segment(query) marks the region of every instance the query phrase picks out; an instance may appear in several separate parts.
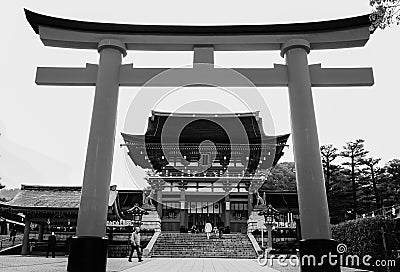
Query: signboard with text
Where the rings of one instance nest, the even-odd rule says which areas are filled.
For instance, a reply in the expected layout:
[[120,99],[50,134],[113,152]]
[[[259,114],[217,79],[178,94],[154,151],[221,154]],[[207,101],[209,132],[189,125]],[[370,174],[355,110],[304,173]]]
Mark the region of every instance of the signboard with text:
[[135,222],[134,220],[126,220],[120,219],[122,220],[108,220],[107,223],[107,227],[123,227],[134,226]]

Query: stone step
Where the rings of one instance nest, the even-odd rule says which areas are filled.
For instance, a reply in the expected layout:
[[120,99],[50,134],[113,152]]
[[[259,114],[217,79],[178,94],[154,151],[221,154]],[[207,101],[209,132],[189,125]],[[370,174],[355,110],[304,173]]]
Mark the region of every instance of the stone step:
[[215,246],[226,245],[232,246],[235,245],[242,246],[248,244],[246,240],[246,242],[219,242],[221,243],[202,241],[162,241],[158,243],[161,245],[199,245],[210,246],[217,245]]
[[[217,249],[213,249],[201,248],[201,249],[192,248],[186,250],[193,252],[215,252],[219,251],[224,252],[240,252],[249,250],[252,248],[237,249],[221,248]],[[155,251],[153,252],[160,251],[182,251],[187,249],[178,248],[157,248],[153,250]],[[209,251],[206,251],[207,250]]]
[[220,239],[214,235],[207,239],[206,234],[176,233],[161,233],[156,242],[151,253],[151,257],[161,257],[178,258],[176,257],[199,258],[203,257],[210,258],[254,258],[257,256],[249,239],[246,234],[224,234],[222,239]]
[[175,254],[167,252],[164,253],[154,254],[153,253],[152,257],[160,257],[164,256],[179,257],[183,258],[186,257],[204,257],[202,258],[209,257],[222,257],[241,258],[239,257],[246,258],[254,258],[254,255],[244,254],[223,254],[221,253],[205,254],[200,255],[196,254]]
[[215,251],[209,253],[203,252],[199,252],[201,251],[195,252],[195,251],[188,253],[184,253],[175,251],[171,251],[165,250],[167,251],[156,251],[152,254],[154,255],[159,254],[167,254],[186,255],[194,255],[201,254],[201,256],[208,255],[218,254],[219,255],[250,255],[255,256],[252,254],[247,254],[247,251],[239,251],[241,252],[235,251]]
[[156,255],[151,255],[152,258],[195,258],[226,258],[245,259],[254,259],[257,257],[253,255],[243,255],[245,254],[237,255],[231,255],[233,254],[225,255],[220,254],[202,255],[184,255],[180,254],[176,255],[170,254],[154,254]]

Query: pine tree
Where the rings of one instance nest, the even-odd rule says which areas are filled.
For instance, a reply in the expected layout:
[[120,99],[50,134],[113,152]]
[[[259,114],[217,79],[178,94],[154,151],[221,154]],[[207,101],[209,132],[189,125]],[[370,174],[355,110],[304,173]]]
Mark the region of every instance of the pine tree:
[[342,164],[345,165],[350,166],[350,170],[352,186],[353,204],[353,218],[356,218],[358,210],[357,207],[357,190],[356,177],[357,173],[356,172],[359,165],[361,164],[362,160],[369,151],[364,150],[364,140],[358,139],[353,142],[347,142],[343,148],[344,150],[339,155],[345,158],[348,158],[350,161]]
[[334,145],[331,144],[327,145],[323,145],[320,147],[321,153],[322,163],[324,168],[325,178],[325,183],[326,191],[328,192],[330,185],[331,174],[332,170],[331,168],[331,164],[336,158],[339,154],[337,152],[337,148],[336,148],[332,146]]

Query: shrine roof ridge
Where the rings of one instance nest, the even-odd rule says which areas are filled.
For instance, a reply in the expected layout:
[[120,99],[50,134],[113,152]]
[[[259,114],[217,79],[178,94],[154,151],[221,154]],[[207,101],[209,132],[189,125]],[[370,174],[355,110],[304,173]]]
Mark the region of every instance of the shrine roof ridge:
[[82,187],[80,186],[60,186],[42,185],[29,185],[21,184],[21,190],[29,190],[42,191],[40,190],[47,191],[81,191]]
[[[82,187],[83,186],[69,186],[49,185],[31,185],[21,184],[21,190],[25,190],[42,191],[81,191]],[[110,188],[110,190],[116,190],[117,185],[111,185]]]
[[265,35],[314,32],[334,31],[347,29],[367,26],[371,25],[369,14],[354,17],[324,21],[320,21],[300,23],[276,24],[244,25],[150,25],[128,24],[106,23],[82,21],[55,17],[41,14],[33,12],[27,9],[24,9],[26,17],[35,33],[39,34],[39,26],[44,26],[78,31],[97,32],[103,33],[126,34],[157,35]]
[[170,116],[179,117],[202,117],[206,118],[223,117],[259,117],[259,115],[260,111],[249,112],[221,113],[206,113],[186,112],[168,112],[158,111],[152,110],[151,113],[152,116],[165,116],[172,117]]
[[[142,144],[153,145],[162,145],[164,149],[170,146],[177,145],[188,146],[193,145],[198,146],[198,143],[193,141],[194,142],[168,143],[162,143],[149,141],[151,138],[151,136],[147,136],[147,142],[146,139],[146,135],[133,134],[122,132],[120,133],[126,144],[122,144],[120,145],[131,145],[131,142],[134,142]],[[260,143],[235,144],[229,143],[215,143],[217,146],[222,145],[226,145],[231,147],[240,146],[255,146],[264,145],[262,146],[269,145],[278,145],[282,144],[288,146],[286,143],[287,139],[291,136],[290,132],[285,134],[274,135],[272,136],[268,135],[264,135],[260,138],[265,141],[272,140],[276,140],[276,143],[272,144],[268,142]]]

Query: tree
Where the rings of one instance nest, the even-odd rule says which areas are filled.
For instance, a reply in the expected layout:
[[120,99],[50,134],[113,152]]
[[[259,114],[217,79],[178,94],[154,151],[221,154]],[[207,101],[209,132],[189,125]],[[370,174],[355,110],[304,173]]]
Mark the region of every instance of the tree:
[[369,151],[364,150],[364,140],[358,139],[353,142],[347,142],[345,146],[343,146],[343,150],[340,154],[342,157],[350,159],[350,162],[343,163],[343,165],[350,166],[351,180],[352,184],[353,204],[353,218],[356,218],[357,212],[357,196],[356,173],[356,168],[360,165],[362,160],[366,155]]
[[371,157],[370,158],[366,158],[361,160],[361,163],[367,167],[366,171],[368,175],[369,174],[372,184],[375,197],[376,205],[378,209],[382,207],[381,199],[379,189],[378,191],[376,176],[376,171],[377,169],[375,168],[380,161],[382,159],[380,158],[375,159]]
[[263,189],[274,190],[296,190],[296,179],[294,162],[283,162],[279,163],[272,168],[263,186]]
[[331,163],[335,160],[338,155],[337,150],[332,144],[328,144],[330,145],[323,145],[320,147],[322,160],[323,165],[326,178],[325,184],[327,192],[330,185],[330,179],[332,171],[331,168]]
[[386,169],[388,174],[391,175],[393,179],[397,180],[397,182],[400,182],[400,159],[394,159],[390,161],[386,164]]
[[400,25],[400,0],[370,0],[370,6],[372,7],[372,11],[370,15],[371,26],[370,27],[370,31],[373,32],[378,28],[384,29],[389,26],[393,24]]
[[400,159],[394,159],[386,163],[385,168],[384,166],[386,176],[385,177],[385,186],[382,186],[381,190],[382,194],[382,202],[385,206],[389,206],[400,203]]
[[345,168],[340,165],[331,164],[330,169],[331,167],[330,187],[327,194],[329,209],[330,220],[332,224],[337,224],[344,221],[348,218],[348,211],[351,210],[352,204],[352,190],[351,185],[349,182],[349,176],[350,170]]

